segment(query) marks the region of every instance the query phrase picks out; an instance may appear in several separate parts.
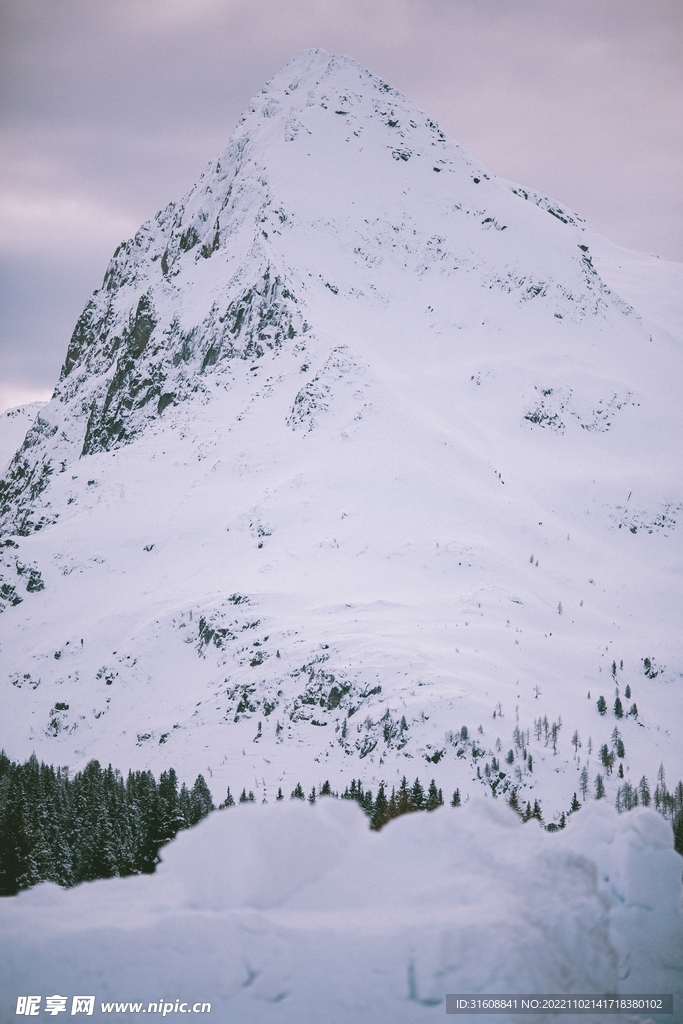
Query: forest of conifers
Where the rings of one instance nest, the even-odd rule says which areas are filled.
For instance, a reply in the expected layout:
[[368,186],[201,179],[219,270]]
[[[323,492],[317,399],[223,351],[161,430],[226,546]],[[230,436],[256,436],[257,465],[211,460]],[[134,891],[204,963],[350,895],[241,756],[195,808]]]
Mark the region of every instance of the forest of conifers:
[[[14,762],[0,751],[0,895],[11,895],[47,880],[67,888],[84,881],[153,872],[160,859],[159,850],[181,830],[195,825],[215,809],[210,789],[201,773],[190,788],[180,785],[174,768],[162,772],[157,782],[151,771],[130,771],[125,779],[119,771],[92,761],[71,777],[68,769],[40,763],[34,755],[24,763]],[[289,797],[314,803],[320,795],[356,800],[368,816],[371,828],[378,830],[394,818],[407,813],[434,810],[445,802],[433,779],[426,790],[418,778],[411,787],[405,778],[389,795],[383,782],[376,793],[354,778],[342,793],[334,792],[327,781],[307,795],[298,782]],[[661,775],[652,799],[655,808],[672,822],[675,848],[683,855],[683,783],[670,794]],[[525,822],[532,818],[544,824],[539,802],[521,807],[514,789],[508,802]],[[628,810],[639,804],[638,790],[625,783],[617,795],[618,810]],[[568,812],[544,827],[553,832],[565,827],[568,817],[582,807],[575,795]],[[238,802],[257,802],[253,792],[243,789]],[[220,808],[235,806],[235,799],[229,788]],[[449,802],[454,808],[461,804],[460,791],[456,789]],[[280,788],[275,800],[286,798]]]

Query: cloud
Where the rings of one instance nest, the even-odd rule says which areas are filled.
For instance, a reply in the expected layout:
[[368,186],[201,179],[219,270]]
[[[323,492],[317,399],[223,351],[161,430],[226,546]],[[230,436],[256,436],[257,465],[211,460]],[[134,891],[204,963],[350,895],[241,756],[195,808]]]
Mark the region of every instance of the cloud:
[[0,415],[10,409],[37,401],[49,401],[53,388],[40,387],[36,385],[22,386],[18,384],[6,385],[0,380]]
[[0,254],[29,257],[38,247],[56,253],[63,248],[76,248],[87,251],[100,249],[103,235],[124,240],[133,235],[139,224],[132,218],[116,211],[105,203],[75,194],[47,192],[5,191],[0,197]]

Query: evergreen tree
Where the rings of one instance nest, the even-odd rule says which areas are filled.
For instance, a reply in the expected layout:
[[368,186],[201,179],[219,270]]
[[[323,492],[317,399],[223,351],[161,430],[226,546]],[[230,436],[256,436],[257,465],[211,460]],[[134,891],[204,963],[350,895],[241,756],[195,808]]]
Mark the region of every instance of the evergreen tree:
[[170,768],[169,770],[161,773],[158,788],[159,816],[156,840],[159,846],[174,838],[178,831],[187,827],[189,823],[182,813],[179,799],[177,775],[174,768]]
[[0,835],[0,895],[12,895],[40,879],[31,877],[30,860],[33,837],[28,816],[28,803],[22,782],[18,772],[11,770],[4,775],[2,790],[2,821]]
[[683,855],[683,807],[674,816],[673,821],[674,847],[679,854]]
[[305,800],[305,795],[302,787],[300,783],[297,783],[291,795],[291,799],[296,799]]
[[608,774],[611,773],[615,760],[615,756],[613,752],[609,750],[607,744],[603,744],[600,750],[600,760],[602,764],[607,770]]
[[586,799],[589,783],[588,770],[586,765],[583,766],[580,776],[580,786],[584,802]]
[[281,788],[278,788],[278,793],[276,799],[277,801],[281,801],[284,800],[284,796]]
[[425,806],[425,797],[424,790],[420,781],[417,777],[411,791],[411,802],[414,810],[422,810]]
[[618,790],[616,803],[617,811],[630,810],[634,807],[638,806],[639,801],[637,788],[633,787],[626,781],[623,786]]
[[435,809],[443,804],[443,799],[441,791],[437,789],[436,784],[434,779],[432,779],[429,786],[426,802],[426,810],[430,811]]
[[94,760],[87,764],[85,768],[74,777],[73,811],[71,823],[71,835],[79,838],[75,844],[74,875],[77,883],[96,879],[108,854],[102,855],[102,847],[110,837],[110,823],[99,818],[104,806],[104,799],[101,768],[98,761]]
[[677,813],[679,809],[683,809],[683,782],[679,781],[676,787],[674,795],[674,812]]
[[[49,771],[52,783],[50,791],[45,793],[44,800],[41,810],[44,831],[48,835],[51,855],[51,869],[46,879],[66,888],[74,884],[72,852],[67,839],[69,808],[68,773],[60,769],[54,770],[51,766],[40,765]],[[118,873],[129,873],[132,869],[132,857],[130,828],[126,827],[123,836],[128,842],[128,859]]]
[[22,766],[17,764],[15,772],[23,780],[23,790],[27,801],[26,812],[26,823],[32,847],[29,859],[30,871],[38,880],[48,880],[64,886],[72,883],[71,857],[69,847],[65,840],[65,832],[67,825],[68,806],[63,797],[64,781],[61,771],[56,772],[52,766],[41,763],[33,756]]
[[235,806],[235,802],[234,798],[231,793],[229,785],[228,788],[226,798],[223,803],[219,804],[219,809]]
[[133,833],[130,812],[126,798],[126,789],[124,780],[120,772],[109,765],[103,775],[103,781],[105,800],[109,818],[115,839],[117,866],[116,874],[120,876],[130,874],[134,869],[135,838]]
[[190,826],[196,824],[215,809],[210,791],[203,775],[199,774],[193,786],[190,796],[190,809],[188,823]]
[[640,802],[644,807],[649,807],[651,800],[649,786],[647,778],[643,776],[640,781],[638,787]]
[[117,866],[117,853],[115,835],[106,806],[98,808],[95,827],[92,836],[93,841],[90,845],[90,857],[88,867],[88,880],[115,877],[118,873]]
[[308,802],[312,805],[314,804],[316,800],[316,796],[315,787],[312,787],[311,792],[308,798]]
[[358,780],[359,803],[367,815],[371,818],[374,812],[375,803],[373,799],[372,791],[369,789],[364,793],[362,792],[361,781]]
[[603,715],[607,712],[607,704],[604,696],[600,695],[597,701],[597,708],[600,714]]
[[[454,791],[451,803],[451,807],[457,807],[461,806],[461,796],[459,788]],[[516,790],[512,792],[516,800]]]
[[408,786],[405,774],[402,778],[399,788],[397,798],[397,811],[399,815],[407,813],[414,810],[411,793]]
[[379,786],[377,797],[374,803],[374,808],[371,820],[371,828],[378,832],[388,820],[388,803],[385,792],[385,785],[382,781]]
[[180,816],[190,825],[192,813],[192,804],[190,792],[183,781],[179,792],[178,801]]
[[627,700],[630,699],[632,694],[631,691],[630,685],[627,684],[625,688],[625,697]]
[[157,839],[161,812],[157,784],[151,771],[141,771],[129,774],[126,789],[133,831],[137,838],[134,861],[135,870],[144,873],[152,873],[158,861],[158,853],[159,845]]
[[605,796],[605,790],[604,781],[601,775],[597,774],[595,781],[595,798],[599,800]]
[[580,809],[582,805],[578,800],[576,792],[574,792],[570,807],[570,813],[574,813]]
[[329,781],[325,781],[321,788],[320,795],[323,796],[327,795],[330,796],[332,795],[331,787]]
[[622,703],[619,697],[620,696],[616,696],[614,704],[614,713],[617,718],[622,718],[624,713]]

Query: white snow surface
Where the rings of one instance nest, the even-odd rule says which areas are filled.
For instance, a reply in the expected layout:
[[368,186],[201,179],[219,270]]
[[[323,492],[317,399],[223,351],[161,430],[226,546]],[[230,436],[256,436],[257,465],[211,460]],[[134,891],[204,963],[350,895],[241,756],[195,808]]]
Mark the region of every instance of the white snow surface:
[[[256,97],[228,145],[185,198],[162,211],[118,250],[77,326],[54,397],[42,410],[0,485],[2,575],[23,599],[0,614],[1,745],[13,759],[30,755],[77,769],[94,757],[122,768],[175,766],[187,782],[202,770],[217,801],[244,786],[271,800],[278,786],[344,785],[353,774],[371,784],[434,776],[446,795],[491,792],[482,764],[502,761],[499,791],[518,787],[520,800],[540,798],[548,821],[567,808],[585,765],[593,791],[600,749],[618,728],[625,746],[624,779],[634,784],[664,765],[670,785],[683,775],[681,657],[682,361],[681,266],[616,248],[554,201],[492,176],[410,102],[352,60],[315,50],[298,56]],[[639,712],[618,721],[611,712],[616,694]],[[620,784],[615,768],[605,779],[610,802]],[[40,574],[45,589],[24,589],[31,570]],[[559,725],[555,750],[542,720]],[[610,709],[602,718],[595,707],[601,693]]]
[[[323,798],[313,807],[299,801],[267,805],[243,805],[215,813],[166,847],[156,875],[88,883],[66,892],[49,882],[0,904],[0,984],[4,991],[96,994],[98,1017],[100,1002],[211,1001],[211,1020],[285,1024],[317,1021],[395,1024],[443,1019],[446,993],[674,994],[674,1017],[632,1013],[618,1019],[680,1022],[683,993],[683,916],[680,903],[681,859],[673,850],[670,827],[655,812],[639,808],[625,815],[595,803],[573,816],[565,832],[548,835],[535,822],[524,826],[506,806],[480,797],[462,808],[407,815],[374,834],[356,803]],[[109,1013],[108,1020],[140,1019],[137,1015]],[[604,1021],[606,1017],[584,1016],[586,1022]],[[500,1022],[524,1019],[502,1014]]]

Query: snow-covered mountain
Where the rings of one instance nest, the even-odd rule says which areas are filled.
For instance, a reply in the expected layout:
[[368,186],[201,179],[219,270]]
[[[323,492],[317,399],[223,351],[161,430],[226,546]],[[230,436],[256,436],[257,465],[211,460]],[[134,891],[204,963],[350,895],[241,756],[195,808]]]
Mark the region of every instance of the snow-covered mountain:
[[[435,777],[445,793],[519,789],[521,799],[540,797],[548,817],[566,808],[586,766],[592,793],[601,746],[625,753],[605,779],[611,799],[622,781],[654,780],[661,762],[673,782],[683,774],[681,612],[681,383],[683,327],[681,266],[617,249],[557,202],[492,176],[402,95],[349,59],[314,50],[293,59],[252,103],[227,147],[181,202],[171,204],[120,246],[75,328],[53,398],[39,413],[0,483],[2,538],[1,746],[14,758],[30,754],[76,767],[89,759],[206,774],[218,800],[228,784],[270,795],[279,784]],[[613,715],[615,696],[638,713]]]

